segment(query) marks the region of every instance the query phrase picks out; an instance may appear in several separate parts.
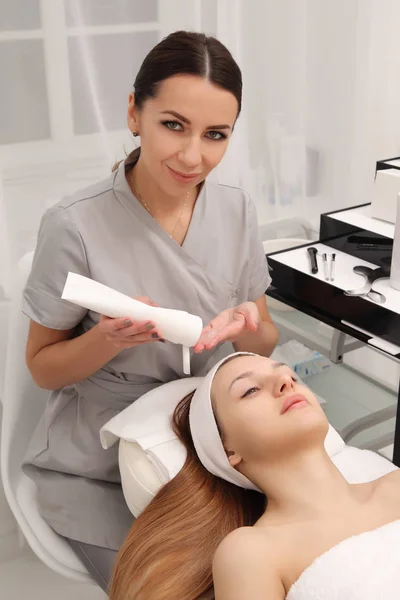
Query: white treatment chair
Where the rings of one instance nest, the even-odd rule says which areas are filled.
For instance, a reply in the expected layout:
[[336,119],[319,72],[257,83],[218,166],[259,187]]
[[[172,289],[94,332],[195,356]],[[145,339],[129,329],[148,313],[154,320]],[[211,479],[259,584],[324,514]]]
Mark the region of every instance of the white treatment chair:
[[21,532],[37,557],[51,569],[64,576],[81,582],[94,583],[86,569],[70,547],[67,541],[56,533],[41,516],[37,507],[35,484],[21,471],[21,466],[27,446],[41,416],[48,396],[48,391],[40,389],[34,384],[25,363],[25,347],[28,330],[29,320],[21,311],[23,289],[31,268],[33,252],[24,256],[19,263],[12,295],[7,348],[2,423],[1,450],[1,474],[6,497]]

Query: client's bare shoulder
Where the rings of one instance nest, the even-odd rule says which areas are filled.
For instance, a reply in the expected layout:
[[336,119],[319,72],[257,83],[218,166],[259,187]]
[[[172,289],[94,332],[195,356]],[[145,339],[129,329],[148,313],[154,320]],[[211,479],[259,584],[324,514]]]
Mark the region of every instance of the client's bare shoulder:
[[281,575],[280,568],[284,551],[279,549],[281,545],[273,529],[250,527],[243,527],[234,531],[225,538],[219,546],[213,559],[213,575],[215,595],[216,600],[246,600],[250,599],[255,600],[283,600],[286,594]]

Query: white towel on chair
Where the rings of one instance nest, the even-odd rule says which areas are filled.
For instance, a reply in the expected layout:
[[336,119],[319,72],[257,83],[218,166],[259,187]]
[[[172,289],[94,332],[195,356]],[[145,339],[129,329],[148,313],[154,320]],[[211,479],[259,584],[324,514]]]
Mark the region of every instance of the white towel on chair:
[[400,597],[400,519],[375,529],[375,530],[356,535],[339,543],[316,559],[300,576],[292,586],[285,600],[393,600]]

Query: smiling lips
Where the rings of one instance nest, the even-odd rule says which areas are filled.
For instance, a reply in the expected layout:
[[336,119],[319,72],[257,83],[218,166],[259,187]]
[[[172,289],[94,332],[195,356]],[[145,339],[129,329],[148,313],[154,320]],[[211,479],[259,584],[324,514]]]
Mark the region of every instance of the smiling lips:
[[309,404],[307,400],[304,395],[300,394],[295,394],[286,398],[283,402],[280,414],[284,414],[293,408],[299,408]]
[[195,174],[186,175],[186,174],[176,171],[170,167],[168,166],[169,171],[173,178],[179,181],[190,182],[196,179],[200,174],[197,173]]

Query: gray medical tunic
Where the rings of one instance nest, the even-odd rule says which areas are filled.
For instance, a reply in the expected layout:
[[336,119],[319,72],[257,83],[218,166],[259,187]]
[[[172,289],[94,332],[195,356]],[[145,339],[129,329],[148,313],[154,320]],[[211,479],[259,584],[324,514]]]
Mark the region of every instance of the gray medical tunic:
[[[77,336],[87,331],[99,321],[99,315],[60,299],[68,271],[82,274],[132,297],[146,295],[163,307],[181,309],[199,315],[205,324],[223,310],[248,300],[253,301],[263,295],[270,282],[264,251],[259,239],[255,208],[246,194],[239,189],[206,181],[198,197],[186,238],[181,246],[171,239],[132,194],[125,176],[126,167],[123,163],[110,177],[61,201],[46,212],[41,221],[32,270],[25,289],[23,311],[28,317],[46,327],[60,330],[75,328]],[[36,482],[40,511],[45,520],[60,534],[78,541],[118,550],[133,520],[121,492],[116,446],[106,451],[100,445],[99,430],[113,416],[155,386],[183,377],[181,347],[168,342],[147,344],[123,351],[95,374],[76,384],[51,392],[45,411],[28,449],[23,470]],[[201,376],[222,356],[233,350],[231,345],[224,344],[216,350],[191,356],[192,375]]]

